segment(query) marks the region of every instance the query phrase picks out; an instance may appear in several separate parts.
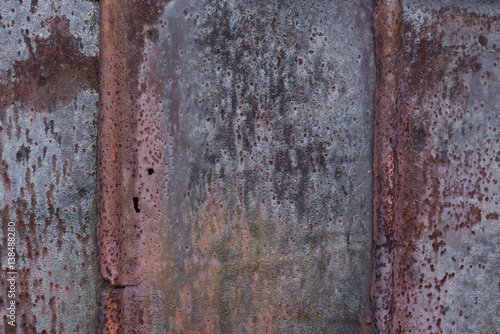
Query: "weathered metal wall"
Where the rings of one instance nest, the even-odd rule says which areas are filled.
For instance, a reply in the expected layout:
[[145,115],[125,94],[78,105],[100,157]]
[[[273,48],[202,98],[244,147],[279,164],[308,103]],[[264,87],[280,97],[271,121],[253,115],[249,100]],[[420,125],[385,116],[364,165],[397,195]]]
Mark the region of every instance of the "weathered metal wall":
[[379,6],[378,19],[384,15],[400,18],[386,24],[376,18],[377,28],[385,33],[376,42],[394,41],[385,44],[387,53],[377,53],[378,60],[391,74],[394,82],[381,77],[377,88],[378,92],[388,92],[384,104],[377,107],[377,115],[397,115],[391,119],[385,119],[375,131],[383,136],[382,146],[392,147],[395,159],[388,157],[376,162],[380,171],[393,169],[386,179],[375,179],[377,189],[385,189],[387,196],[379,198],[388,210],[386,229],[382,232],[387,243],[383,256],[375,253],[374,262],[378,263],[380,276],[390,278],[376,282],[386,294],[382,301],[389,302],[375,304],[374,332],[385,333],[500,333],[500,248],[499,202],[500,152],[500,121],[498,89],[499,69],[500,3],[488,1],[387,1],[388,6]]
[[[493,1],[378,0],[320,1],[248,1],[168,0],[38,1],[7,0],[0,4],[0,137],[1,233],[0,264],[8,269],[7,222],[16,223],[16,303],[17,333],[355,333],[500,333],[500,243],[498,178],[500,174],[499,66],[500,3]],[[0,300],[1,330],[7,331],[8,282],[2,274]],[[97,46],[99,5],[101,9],[100,53]],[[100,112],[97,116],[97,94],[100,93]]]
[[[0,262],[2,266],[0,301],[1,333],[95,333],[98,325],[98,305],[102,280],[98,268],[96,237],[96,122],[98,90],[98,30],[99,8],[95,2],[83,1],[30,1],[4,0],[0,5],[0,188],[1,232]],[[7,303],[12,299],[7,297],[7,225],[10,220],[16,224],[16,328],[7,325]]]
[[374,73],[371,1],[198,1],[153,2],[131,9],[132,1],[121,6],[110,0],[102,2],[102,133],[100,153],[102,197],[101,226],[103,271],[109,282],[123,291],[108,295],[110,305],[121,300],[120,326],[124,332],[183,333],[359,333],[369,329],[370,309],[369,294],[371,269],[372,181],[372,136]]

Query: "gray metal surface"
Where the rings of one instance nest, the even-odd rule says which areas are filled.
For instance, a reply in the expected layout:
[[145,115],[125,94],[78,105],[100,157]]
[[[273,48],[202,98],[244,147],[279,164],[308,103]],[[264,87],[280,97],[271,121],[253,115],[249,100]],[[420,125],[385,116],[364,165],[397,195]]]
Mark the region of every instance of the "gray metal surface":
[[139,282],[124,291],[136,291],[144,308],[140,316],[149,326],[141,327],[138,321],[131,321],[123,328],[149,330],[155,333],[216,332],[229,333],[359,333],[369,329],[369,292],[371,268],[372,180],[372,139],[374,72],[370,1],[268,1],[175,1],[159,7],[157,20],[142,26],[142,62],[137,64],[140,95],[134,102],[137,146],[135,170],[124,171],[117,165],[117,173],[125,173],[135,184],[127,205],[135,210],[133,219],[138,241],[133,256],[138,259]]
[[500,47],[500,3],[488,1],[405,1],[402,6],[400,81],[398,104],[399,121],[397,135],[398,172],[396,178],[398,193],[395,212],[394,245],[394,296],[392,333],[424,332],[431,333],[500,333],[500,227],[498,218],[500,197],[498,182],[500,178],[500,112],[499,82]]
[[[94,1],[17,1],[5,0],[0,5],[0,207],[2,225],[1,234],[0,262],[2,269],[0,300],[1,332],[14,333],[96,333],[98,325],[98,306],[102,281],[98,268],[96,237],[96,124],[98,84],[97,47],[99,10]],[[7,224],[10,220],[16,224],[16,318],[16,329],[6,324],[7,286],[5,271],[7,264]]]

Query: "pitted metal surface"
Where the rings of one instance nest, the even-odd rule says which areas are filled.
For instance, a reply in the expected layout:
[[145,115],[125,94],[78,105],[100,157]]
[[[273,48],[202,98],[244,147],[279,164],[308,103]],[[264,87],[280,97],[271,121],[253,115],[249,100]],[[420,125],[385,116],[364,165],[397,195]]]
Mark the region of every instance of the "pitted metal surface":
[[0,281],[0,306],[2,318],[2,333],[95,333],[98,321],[98,306],[102,281],[98,268],[95,231],[96,227],[96,125],[98,82],[97,49],[98,8],[93,2],[53,1],[3,1],[0,5],[1,16],[0,23],[1,62],[0,67],[0,145],[1,181],[0,205],[2,224],[0,258],[3,277],[7,266],[7,222],[15,222],[17,255],[16,260],[16,308],[17,324],[15,328],[6,324],[7,283],[4,276]]
[[[378,147],[377,135],[392,153],[381,160],[375,160],[378,176],[386,170],[385,166],[392,166],[393,174],[381,179],[375,177],[375,215],[384,208],[385,196],[377,197],[378,192],[392,194],[388,201],[391,215],[382,217],[388,224],[384,230],[375,219],[374,278],[372,294],[374,321],[372,329],[373,333],[497,333],[500,329],[500,305],[497,299],[500,256],[496,246],[500,240],[498,216],[499,139],[497,132],[499,121],[497,83],[499,55],[497,49],[500,6],[494,2],[442,1],[380,1],[380,7],[401,15],[388,26],[384,11],[376,13],[375,25],[383,35],[376,36],[378,69],[388,68],[389,76],[377,72],[377,90],[382,97],[376,99],[376,118],[393,125],[375,127],[375,155],[383,157],[384,145]],[[383,248],[384,252],[377,252],[378,230],[389,242],[389,247]],[[399,38],[398,44],[385,43],[393,37]],[[388,108],[395,112],[391,118],[385,118]],[[391,61],[394,54],[398,62]]]
[[500,177],[499,138],[500,120],[498,90],[500,52],[497,48],[500,25],[500,4],[489,2],[444,2],[438,6],[432,2],[403,1],[402,44],[400,68],[400,88],[398,100],[398,173],[397,180],[398,196],[395,223],[393,332],[409,333],[426,330],[430,333],[494,333],[500,331],[500,302],[497,297],[500,292],[500,252],[498,245],[500,239],[498,182]]
[[[335,2],[230,2],[176,1],[161,6],[155,20],[139,25],[140,54],[133,70],[127,73],[123,67],[105,67],[103,82],[111,85],[110,95],[126,97],[120,100],[127,116],[112,130],[135,139],[134,162],[130,169],[117,164],[112,170],[133,183],[118,202],[126,206],[127,218],[107,220],[130,224],[116,228],[134,237],[136,247],[129,258],[119,257],[119,264],[137,259],[135,267],[142,277],[123,290],[141,295],[142,315],[130,308],[129,317],[143,320],[152,332],[252,332],[329,332],[357,333],[368,329],[372,206],[371,164],[374,73],[370,1]],[[125,54],[124,61],[136,40],[128,38],[109,51],[114,55]],[[103,17],[115,15],[116,2],[103,2]],[[116,31],[128,31],[131,20],[109,20],[124,26]],[[137,329],[138,320],[122,324],[125,332]],[[127,77],[139,90],[127,97]],[[103,118],[111,114],[107,105],[103,105]],[[136,305],[122,298],[123,307]],[[123,241],[117,232],[118,249]]]
[[[496,1],[441,0],[257,1],[160,0],[44,1],[5,0],[0,6],[0,216],[2,220],[0,263],[7,269],[7,222],[16,222],[17,326],[11,333],[406,333],[500,333],[500,274],[498,180],[500,175],[498,74],[500,37],[500,4]],[[7,283],[2,277],[0,299],[1,330],[6,330]]]

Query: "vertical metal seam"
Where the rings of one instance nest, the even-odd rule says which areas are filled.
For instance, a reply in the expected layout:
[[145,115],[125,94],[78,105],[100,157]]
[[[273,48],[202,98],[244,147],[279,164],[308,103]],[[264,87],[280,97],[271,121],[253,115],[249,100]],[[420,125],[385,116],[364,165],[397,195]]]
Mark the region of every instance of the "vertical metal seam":
[[145,332],[147,312],[143,312],[148,302],[138,291],[143,288],[144,273],[141,269],[144,249],[140,241],[143,221],[139,215],[137,196],[140,164],[137,154],[140,143],[138,130],[138,121],[142,111],[138,101],[142,94],[139,83],[140,66],[143,61],[145,40],[144,30],[160,17],[165,0],[147,1],[130,1],[102,0],[100,4],[101,14],[100,57],[100,97],[98,125],[98,240],[101,274],[108,284],[109,290],[120,289],[121,293],[115,298],[106,298],[112,294],[105,295],[101,312],[106,312],[109,303],[115,303],[119,309],[120,317],[116,317],[118,332],[140,329]]
[[373,237],[373,264],[371,293],[372,309],[372,333],[390,333],[392,325],[392,311],[394,282],[393,277],[393,236],[395,216],[397,161],[396,153],[397,141],[397,124],[398,116],[397,109],[399,53],[401,45],[400,36],[400,29],[402,10],[399,0],[374,0],[374,28],[376,76],[375,99],[374,150],[374,179],[373,202],[374,206]]
[[116,190],[112,189],[116,182],[116,173],[107,169],[115,165],[117,140],[116,139],[116,122],[113,102],[117,97],[112,86],[113,78],[109,78],[114,74],[113,57],[113,46],[111,33],[112,11],[106,9],[107,1],[101,1],[100,13],[101,17],[100,28],[100,59],[99,66],[100,86],[98,118],[98,168],[97,172],[98,178],[98,223],[97,227],[101,274],[108,284],[112,286],[119,284],[118,275],[118,261],[119,247],[117,229],[118,222],[114,219],[117,208]]
[[107,285],[102,294],[100,309],[100,321],[98,331],[104,334],[116,334],[121,332],[120,325],[121,303],[119,290],[109,290],[110,287],[116,287],[120,284],[119,277],[119,249],[117,211],[118,200],[116,190],[112,188],[118,184],[117,175],[112,168],[116,163],[117,153],[117,125],[116,112],[117,88],[112,84],[116,82],[116,60],[114,56],[115,42],[113,35],[113,22],[117,22],[113,11],[106,8],[110,5],[106,0],[100,2],[99,77],[100,81],[98,119],[98,158],[97,178],[98,188],[98,214],[97,231],[100,272]]

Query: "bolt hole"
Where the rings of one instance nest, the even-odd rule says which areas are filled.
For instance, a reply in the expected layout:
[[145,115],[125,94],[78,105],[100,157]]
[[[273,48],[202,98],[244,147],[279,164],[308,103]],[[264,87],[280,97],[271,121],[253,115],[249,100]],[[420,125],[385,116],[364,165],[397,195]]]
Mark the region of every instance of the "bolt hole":
[[154,173],[154,169],[153,168],[149,168],[148,170],[148,174],[151,175]]
[[133,202],[135,211],[138,213],[140,212],[139,205],[139,201],[138,197],[133,197]]

